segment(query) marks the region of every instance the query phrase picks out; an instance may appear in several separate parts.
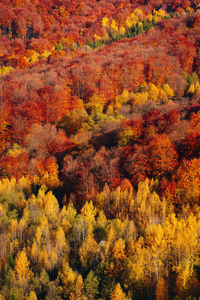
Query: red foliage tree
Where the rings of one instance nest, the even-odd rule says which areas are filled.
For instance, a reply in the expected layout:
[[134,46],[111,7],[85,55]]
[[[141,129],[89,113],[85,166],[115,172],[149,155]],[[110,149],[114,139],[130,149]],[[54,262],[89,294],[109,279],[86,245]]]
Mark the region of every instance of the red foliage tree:
[[175,148],[167,134],[163,134],[159,135],[156,135],[150,142],[148,147],[149,151],[149,156],[152,167],[152,168],[154,175],[159,175],[168,174],[172,172],[177,167],[178,163],[178,155],[175,149]]

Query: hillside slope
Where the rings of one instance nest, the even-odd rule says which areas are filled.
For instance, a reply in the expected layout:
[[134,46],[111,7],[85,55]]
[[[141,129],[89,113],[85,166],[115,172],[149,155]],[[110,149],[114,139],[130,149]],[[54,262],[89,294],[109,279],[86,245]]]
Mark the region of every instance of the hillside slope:
[[200,69],[200,18],[199,1],[127,1],[73,1],[48,0],[42,1],[2,0],[0,4],[0,215],[0,299],[112,299],[189,299],[200,296],[199,230],[200,226]]

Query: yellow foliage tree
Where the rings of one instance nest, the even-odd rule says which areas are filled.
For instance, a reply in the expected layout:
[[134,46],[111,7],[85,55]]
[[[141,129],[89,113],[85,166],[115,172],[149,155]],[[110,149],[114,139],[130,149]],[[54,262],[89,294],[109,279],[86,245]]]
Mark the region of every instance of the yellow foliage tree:
[[59,215],[58,222],[62,227],[65,233],[69,233],[68,232],[72,227],[73,222],[74,224],[76,213],[77,215],[76,209],[74,207],[72,202],[69,202],[68,206],[63,206],[63,207]]
[[26,287],[30,278],[31,278],[32,274],[32,273],[29,267],[30,264],[27,258],[25,250],[21,250],[23,251],[19,252],[15,261],[15,273],[17,281],[19,284],[19,285],[22,290],[23,293]]
[[89,299],[84,295],[83,289],[84,291],[84,285],[83,280],[81,275],[79,274],[76,281],[74,292],[71,293],[69,299],[72,300],[85,300]]
[[64,290],[67,296],[70,292],[70,288],[71,289],[76,278],[76,276],[72,269],[69,266],[68,261],[67,263],[64,259],[62,266],[61,277],[64,289]]
[[88,234],[84,241],[83,242],[79,250],[80,260],[82,264],[82,266],[86,268],[92,263],[93,263],[98,254],[98,245],[94,238],[93,238],[92,234]]
[[123,264],[126,258],[125,251],[125,241],[121,238],[116,241],[115,242],[112,251],[113,256],[115,265],[115,269],[114,271],[118,273],[120,271],[123,269]]
[[125,294],[122,289],[120,284],[118,282],[114,289],[111,295],[110,300],[128,300]]
[[91,200],[90,202],[86,201],[85,205],[83,206],[81,210],[81,214],[88,224],[88,230],[91,231],[92,229],[92,225],[94,224],[95,220],[95,218],[97,211],[92,202]]
[[118,26],[117,22],[113,19],[112,20],[111,26],[110,26],[114,33],[116,32],[117,34],[118,30]]
[[110,250],[112,246],[116,236],[116,233],[114,228],[112,224],[111,225],[109,228],[108,234],[107,235],[107,239],[104,250],[105,252],[105,257],[107,257]]
[[37,261],[37,259],[39,255],[39,248],[35,240],[34,240],[32,245],[31,252],[31,258],[35,264]]
[[144,92],[140,93],[131,93],[132,103],[133,107],[135,105],[140,105],[145,104],[148,100],[148,94],[147,92]]
[[[43,215],[40,219],[40,227],[37,229],[36,236],[37,239],[37,236],[39,240],[41,238],[40,234],[44,237],[42,238],[46,238],[46,239],[50,236],[49,225],[47,217],[43,214]],[[37,235],[38,233],[38,236]]]
[[151,258],[152,258],[150,249],[149,248],[144,246],[145,241],[141,236],[138,241],[134,241],[134,240],[130,243],[129,250],[129,255],[127,261],[127,275],[125,279],[128,285],[132,286],[134,284],[139,287],[143,286],[144,285],[148,285],[152,283],[152,279],[151,266]]
[[109,26],[109,21],[107,17],[104,17],[102,20],[102,26],[108,28]]
[[10,66],[2,66],[0,69],[0,75],[3,74],[3,75],[7,74],[12,71],[14,70],[14,68]]
[[50,270],[50,262],[48,254],[45,248],[43,246],[43,248],[39,253],[38,261],[41,267],[43,266],[46,268],[44,269]]
[[29,300],[37,300],[37,297],[34,291],[31,291],[29,296],[28,299]]
[[48,218],[49,222],[54,224],[57,222],[57,218],[59,214],[59,206],[58,202],[56,198],[50,190],[47,194],[46,192],[47,188],[43,185],[40,189],[37,196],[37,201],[38,205],[42,208],[44,208],[45,213]]
[[113,256],[116,261],[121,261],[121,262],[125,260],[126,256],[125,255],[124,249],[125,251],[125,241],[121,238],[119,239],[115,242],[112,250]]
[[59,226],[56,232],[55,237],[56,241],[56,245],[57,251],[59,255],[60,256],[64,250],[67,251],[68,249],[68,247],[66,239],[65,234],[62,227],[60,226]]
[[149,97],[148,97],[151,102],[155,102],[158,101],[159,93],[159,89],[152,83],[151,82],[148,86],[148,93]]
[[179,266],[178,270],[179,272],[176,282],[176,290],[178,295],[183,296],[189,296],[190,293],[188,293],[190,289],[191,285],[191,280],[194,276],[193,265],[194,264],[189,261],[190,260],[186,260],[185,264]]
[[104,227],[106,226],[107,222],[108,222],[106,217],[103,211],[104,210],[100,210],[98,213],[97,222],[98,225]]

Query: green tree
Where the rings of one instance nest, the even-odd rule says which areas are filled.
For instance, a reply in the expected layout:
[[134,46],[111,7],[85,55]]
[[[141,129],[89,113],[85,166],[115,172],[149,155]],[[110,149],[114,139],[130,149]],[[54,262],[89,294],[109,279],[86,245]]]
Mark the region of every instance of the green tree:
[[95,299],[95,298],[98,294],[98,290],[99,282],[97,277],[95,276],[93,271],[90,271],[85,280],[85,288],[86,294],[90,300]]

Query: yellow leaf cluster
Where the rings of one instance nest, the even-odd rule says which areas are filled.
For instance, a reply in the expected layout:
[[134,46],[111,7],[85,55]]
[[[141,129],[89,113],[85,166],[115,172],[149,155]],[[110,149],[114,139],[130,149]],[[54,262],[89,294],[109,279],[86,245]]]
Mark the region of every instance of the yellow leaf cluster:
[[18,156],[25,151],[21,146],[15,143],[14,142],[12,149],[9,149],[7,153],[8,153],[8,157],[9,156],[17,157]]
[[109,26],[109,21],[107,17],[104,17],[102,20],[102,26],[108,28]]
[[95,221],[95,218],[97,211],[92,202],[92,201],[89,202],[87,201],[81,210],[81,214],[88,223],[91,224]]
[[155,23],[156,23],[162,19],[166,16],[166,14],[164,10],[160,9],[158,11],[155,9],[154,8],[153,15],[153,19]]
[[130,97],[132,100],[132,105],[142,105],[148,102],[161,102],[159,101],[165,102],[169,101],[169,99],[173,98],[174,94],[174,92],[172,88],[167,84],[164,84],[159,88],[155,85],[153,83],[149,83],[149,84],[143,87],[143,91],[141,92],[134,93],[132,92],[130,93]]
[[200,85],[199,81],[196,82],[191,84],[187,92],[187,94],[200,94]]
[[7,74],[14,70],[14,68],[10,66],[2,66],[0,69],[0,76],[2,74],[3,75]]
[[53,53],[47,50],[43,50],[45,51],[41,54],[41,58],[45,58],[45,59],[49,57],[49,56]]
[[111,24],[111,28],[114,32],[118,32],[119,28],[118,30],[118,25],[116,21],[113,19],[112,20]]

